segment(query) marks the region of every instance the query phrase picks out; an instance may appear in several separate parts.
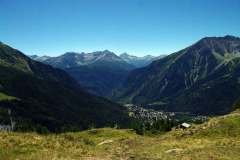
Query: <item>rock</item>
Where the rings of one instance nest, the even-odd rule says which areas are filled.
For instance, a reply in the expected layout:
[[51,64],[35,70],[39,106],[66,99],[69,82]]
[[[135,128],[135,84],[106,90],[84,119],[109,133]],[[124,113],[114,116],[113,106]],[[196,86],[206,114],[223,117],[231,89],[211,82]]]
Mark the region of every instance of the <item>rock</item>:
[[101,145],[111,143],[114,141],[112,140],[106,140],[102,142],[97,145]]
[[179,148],[174,148],[176,149],[171,149],[164,152],[166,153],[180,153],[184,151],[183,149]]
[[207,129],[207,127],[203,126],[202,128],[203,130]]

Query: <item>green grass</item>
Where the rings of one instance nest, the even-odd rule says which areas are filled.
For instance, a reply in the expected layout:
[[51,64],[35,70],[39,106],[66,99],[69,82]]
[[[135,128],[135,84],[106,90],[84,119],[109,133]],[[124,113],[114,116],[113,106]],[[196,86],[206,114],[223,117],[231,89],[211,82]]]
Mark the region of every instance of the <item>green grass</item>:
[[0,93],[0,101],[3,101],[8,100],[6,101],[16,100],[16,98],[11,96],[9,96],[1,92]]
[[200,160],[213,159],[240,160],[240,112],[236,112],[229,115],[213,118],[207,122],[199,125],[194,125],[188,130],[173,129],[172,131],[162,135],[148,136],[141,136],[136,134],[131,130],[121,130],[109,128],[95,129],[81,132],[58,134],[41,135],[34,133],[14,133],[0,132],[0,159],[9,160],[17,159],[20,160],[39,160],[43,159],[47,160],[58,159],[109,160],[129,159],[144,160],[148,159],[153,160],[163,160],[161,159],[177,160],[181,159],[186,160],[195,159]]

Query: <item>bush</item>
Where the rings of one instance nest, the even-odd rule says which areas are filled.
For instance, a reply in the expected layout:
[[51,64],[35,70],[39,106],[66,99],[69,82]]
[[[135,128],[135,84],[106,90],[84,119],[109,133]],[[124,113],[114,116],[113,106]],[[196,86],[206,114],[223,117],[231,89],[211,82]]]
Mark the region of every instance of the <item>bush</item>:
[[160,132],[165,132],[170,131],[173,126],[174,126],[174,122],[172,120],[166,119],[162,119],[160,120],[154,121],[153,123],[141,121],[133,121],[131,125],[131,128],[134,129],[137,134],[142,135],[148,132],[149,134],[149,132],[153,134],[156,134]]

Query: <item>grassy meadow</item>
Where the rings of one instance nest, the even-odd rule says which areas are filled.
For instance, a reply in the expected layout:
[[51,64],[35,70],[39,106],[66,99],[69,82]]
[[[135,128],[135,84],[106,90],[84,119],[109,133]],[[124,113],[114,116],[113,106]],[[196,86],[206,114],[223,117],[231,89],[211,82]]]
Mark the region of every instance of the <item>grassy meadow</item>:
[[110,128],[94,129],[81,132],[57,134],[40,135],[36,133],[0,132],[0,159],[3,160],[79,160],[126,160],[130,159],[143,160],[163,160],[167,159],[172,160],[206,160],[210,159],[215,160],[219,159],[224,160],[240,160],[240,112],[235,112],[228,115],[210,119],[209,121],[199,125],[194,125],[189,129],[184,130],[178,129],[174,129],[171,131],[164,134],[152,135],[151,136],[147,135],[142,136],[135,134],[133,130],[114,129]]

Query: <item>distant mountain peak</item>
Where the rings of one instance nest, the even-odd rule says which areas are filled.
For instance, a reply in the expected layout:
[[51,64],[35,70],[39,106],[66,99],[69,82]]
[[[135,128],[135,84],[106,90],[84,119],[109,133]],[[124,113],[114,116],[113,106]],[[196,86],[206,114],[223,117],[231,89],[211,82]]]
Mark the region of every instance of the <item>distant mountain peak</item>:
[[118,56],[113,52],[108,50],[105,50],[101,51],[96,51],[88,54],[100,55],[105,56],[103,55],[114,56]]
[[112,52],[108,50],[105,50],[101,51],[96,51],[91,53],[87,53],[81,52],[82,53],[72,52],[67,52],[62,55],[57,57],[52,57],[45,60],[47,61],[41,61],[41,62],[52,65],[56,67],[63,68],[79,67],[82,66],[105,64],[110,63],[116,65],[125,65],[125,67],[131,66],[131,69],[133,66],[129,64],[128,64],[122,59],[113,52]]
[[224,39],[231,40],[240,40],[240,38],[235,36],[229,35],[227,35],[223,37]]
[[123,57],[133,57],[140,58],[138,56],[132,55],[126,52],[123,53],[118,56]]
[[133,55],[131,55],[125,52],[119,55],[121,58],[137,58],[135,59],[139,58],[141,58]]
[[211,41],[216,40],[214,41],[221,40],[225,40],[229,41],[234,40],[232,41],[236,40],[240,40],[240,38],[235,36],[229,35],[225,35],[227,36],[213,37],[207,37],[203,38],[198,42],[207,41]]
[[101,52],[108,53],[114,53],[106,49],[103,51]]
[[152,55],[138,56],[133,55],[126,53],[128,52],[125,52],[121,54],[120,53],[120,57],[128,57],[141,58],[153,58],[156,57]]
[[30,58],[35,59],[39,57],[38,55],[29,55]]
[[129,54],[125,52],[121,54],[119,55],[121,56],[128,56]]
[[133,65],[138,68],[139,67],[143,67],[149,64],[153,61],[156,60],[156,57],[152,56],[153,55],[148,55],[141,57],[136,56],[128,54],[129,53],[123,52],[125,53],[120,54],[120,57],[128,63]]
[[52,57],[48,56],[45,55],[43,56],[34,55],[29,55],[27,56],[34,60],[41,62],[42,62]]
[[220,54],[222,57],[224,53],[234,53],[232,52],[237,53],[240,47],[240,38],[228,35],[227,35],[223,37],[207,37],[203,38],[188,48],[189,49],[196,50],[193,52],[187,52],[190,53],[200,53],[200,52],[205,55],[210,54],[215,54],[213,55]]
[[146,58],[154,58],[156,56],[148,55],[143,56]]
[[63,56],[72,56],[79,55],[81,53],[73,52],[67,52],[62,55]]

